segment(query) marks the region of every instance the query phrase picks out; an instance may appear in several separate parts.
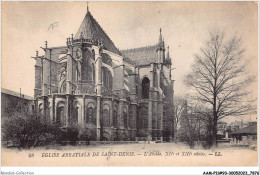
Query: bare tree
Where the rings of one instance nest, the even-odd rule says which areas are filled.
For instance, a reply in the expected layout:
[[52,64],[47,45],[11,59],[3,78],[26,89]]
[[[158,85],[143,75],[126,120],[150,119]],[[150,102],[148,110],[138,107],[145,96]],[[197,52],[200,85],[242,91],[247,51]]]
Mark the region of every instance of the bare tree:
[[183,113],[185,102],[185,100],[180,96],[175,96],[174,99],[174,110],[173,108],[174,114],[174,124],[173,122],[174,128],[173,126],[174,130],[174,140],[176,144],[177,142],[177,136],[180,123],[180,119]]
[[232,116],[240,116],[248,114],[252,109],[251,102],[245,100],[245,98],[249,93],[245,87],[252,81],[252,77],[250,77],[246,69],[247,64],[246,60],[243,56],[244,51],[241,47],[241,40],[235,36],[230,39],[226,40],[223,33],[217,32],[211,32],[209,40],[204,47],[200,49],[200,54],[195,55],[195,62],[192,68],[192,72],[187,77],[186,82],[188,86],[194,88],[195,98],[205,104],[211,111],[212,126],[210,128],[212,131],[212,141],[214,146],[216,146],[217,132],[217,125],[219,120],[225,117]]
[[200,136],[200,131],[202,128],[202,122],[200,110],[201,109],[199,105],[197,104],[193,104],[195,105],[189,104],[188,106],[187,100],[183,100],[183,109],[181,113],[179,121],[180,121],[180,127],[178,133],[179,131],[180,136],[180,140],[187,143],[190,147],[190,148],[194,148],[195,144],[195,141],[198,141]]

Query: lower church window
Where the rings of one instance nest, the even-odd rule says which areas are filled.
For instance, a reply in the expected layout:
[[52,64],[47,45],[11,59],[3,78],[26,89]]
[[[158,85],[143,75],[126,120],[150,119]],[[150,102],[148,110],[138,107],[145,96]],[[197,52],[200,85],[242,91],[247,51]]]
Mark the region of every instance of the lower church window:
[[113,112],[113,126],[116,127],[117,127],[117,111],[115,109]]
[[147,99],[149,98],[149,92],[150,84],[150,80],[146,77],[145,77],[142,82],[142,98]]
[[103,118],[102,123],[103,121],[103,127],[109,127],[110,126],[109,119],[109,112],[106,108],[104,111],[103,109]]
[[65,108],[63,107],[59,107],[57,111],[57,114],[56,123],[61,126],[65,126],[66,125],[66,121],[65,118],[66,120],[65,113]]
[[91,107],[87,109],[87,116],[86,120],[87,124],[88,122],[96,124],[96,121],[94,115],[94,111],[92,107]]

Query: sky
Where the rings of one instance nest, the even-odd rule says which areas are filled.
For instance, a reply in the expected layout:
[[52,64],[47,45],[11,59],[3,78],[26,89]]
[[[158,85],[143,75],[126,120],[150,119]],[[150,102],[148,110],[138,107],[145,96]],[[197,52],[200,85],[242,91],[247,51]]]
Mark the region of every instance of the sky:
[[[170,55],[172,59],[173,67],[172,75],[175,82],[175,95],[184,95],[187,90],[183,82],[184,78],[190,71],[194,58],[195,53],[199,53],[200,49],[208,38],[210,30],[215,29],[225,32],[226,36],[232,36],[236,34],[242,37],[243,46],[246,50],[245,54],[248,59],[252,74],[257,75],[257,56],[258,52],[257,29],[257,6],[256,2],[89,2],[89,10],[110,38],[119,49],[127,49],[153,45],[157,43],[159,38],[159,29],[162,28],[162,33],[166,46],[170,46]],[[48,47],[62,46],[66,45],[66,38],[76,33],[87,11],[87,6],[86,2],[2,2],[2,29],[1,27],[2,43],[1,63],[2,69],[2,87],[18,92],[21,87],[22,93],[33,97],[34,85],[34,68],[35,60],[30,57],[35,56],[35,51],[39,50],[39,55],[44,54],[40,47],[44,47],[44,41],[48,41]],[[55,23],[55,27],[50,29],[50,25]],[[257,87],[256,81],[252,87]]]

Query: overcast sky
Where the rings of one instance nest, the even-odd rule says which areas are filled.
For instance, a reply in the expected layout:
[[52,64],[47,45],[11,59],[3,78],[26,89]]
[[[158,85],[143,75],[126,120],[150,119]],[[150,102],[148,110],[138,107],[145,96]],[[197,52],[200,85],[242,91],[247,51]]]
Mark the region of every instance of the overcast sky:
[[[199,49],[208,37],[209,30],[215,28],[226,32],[227,37],[236,33],[242,37],[243,44],[246,49],[246,55],[251,61],[252,73],[257,75],[257,4],[253,2],[89,2],[89,9],[92,14],[117,47],[120,49],[126,49],[152,45],[158,43],[159,33],[161,27],[166,46],[170,46],[170,54],[175,70],[173,70],[173,78],[175,81],[175,95],[184,94],[186,90],[183,83],[184,76],[189,73],[194,54],[200,51]],[[44,54],[40,47],[44,45],[46,39],[50,47],[66,45],[66,38],[76,33],[87,11],[86,2],[2,2],[2,87],[19,92],[19,88],[22,88],[22,93],[33,96],[34,82],[34,67],[35,61],[30,57],[35,55],[35,51],[39,49],[39,54]],[[58,26],[52,29],[48,29],[50,25],[58,21]]]

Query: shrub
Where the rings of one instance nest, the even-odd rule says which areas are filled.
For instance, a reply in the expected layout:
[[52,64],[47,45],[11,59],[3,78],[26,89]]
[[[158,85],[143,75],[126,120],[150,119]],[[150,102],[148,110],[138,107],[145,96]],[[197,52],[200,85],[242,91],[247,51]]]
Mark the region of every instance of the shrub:
[[69,140],[71,145],[76,145],[76,143],[78,139],[79,130],[78,130],[77,126],[71,126],[67,128],[66,136],[68,140]]
[[92,124],[88,124],[80,126],[79,127],[79,134],[78,136],[80,140],[82,140],[86,141],[86,144],[89,145],[89,141],[91,140],[95,140],[96,138],[96,133],[95,126]]
[[2,140],[6,141],[11,142],[13,146],[15,146],[19,148],[26,148],[35,147],[41,145],[47,145],[54,141],[55,139],[55,135],[51,134],[48,130],[48,125],[44,123],[39,120],[39,116],[36,115],[38,114],[30,114],[25,111],[20,111],[22,112],[14,112],[12,113],[8,116],[2,117]]

